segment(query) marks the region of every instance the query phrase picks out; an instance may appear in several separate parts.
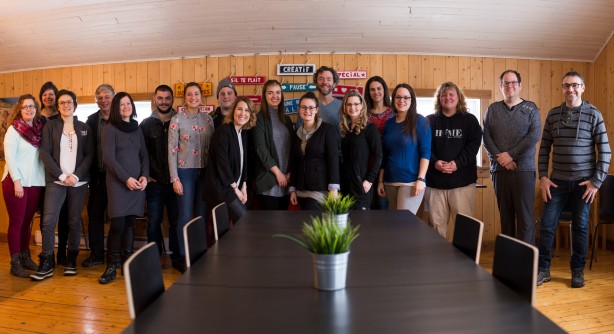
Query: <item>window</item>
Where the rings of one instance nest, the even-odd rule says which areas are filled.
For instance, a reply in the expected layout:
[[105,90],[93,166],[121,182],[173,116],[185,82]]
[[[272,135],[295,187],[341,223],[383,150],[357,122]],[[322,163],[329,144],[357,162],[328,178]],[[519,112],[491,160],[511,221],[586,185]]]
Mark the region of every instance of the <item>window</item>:
[[[81,122],[85,122],[87,119],[87,117],[99,110],[97,103],[90,103],[88,104],[78,104],[75,114]],[[152,105],[151,101],[134,101],[137,115],[136,119],[139,123],[143,120],[151,115]]]
[[[434,102],[433,97],[417,97],[417,110],[420,115],[427,116],[434,113]],[[481,100],[477,98],[469,98],[465,97],[465,100],[470,113],[474,115],[478,120],[481,124],[482,115],[481,117]],[[482,146],[481,144],[476,157],[477,166],[480,167],[482,166]]]

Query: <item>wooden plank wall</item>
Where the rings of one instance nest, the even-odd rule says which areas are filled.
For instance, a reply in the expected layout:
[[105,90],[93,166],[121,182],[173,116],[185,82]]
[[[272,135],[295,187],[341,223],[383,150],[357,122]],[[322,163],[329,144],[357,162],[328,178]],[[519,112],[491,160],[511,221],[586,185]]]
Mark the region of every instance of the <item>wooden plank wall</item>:
[[[563,101],[560,82],[563,74],[572,69],[585,74],[587,81],[586,97],[591,101],[595,95],[594,82],[604,82],[606,77],[612,82],[614,76],[603,73],[595,73],[593,63],[540,60],[448,56],[369,54],[283,54],[277,55],[233,56],[167,60],[91,65],[46,69],[0,74],[0,97],[17,96],[24,93],[32,93],[36,96],[41,85],[46,81],[53,81],[58,87],[73,90],[78,96],[91,98],[98,84],[105,83],[112,84],[117,91],[127,91],[131,93],[152,93],[157,85],[194,81],[213,81],[214,95],[217,83],[221,78],[231,75],[261,75],[287,82],[311,82],[311,76],[288,76],[280,77],[276,75],[276,65],[280,63],[312,63],[331,66],[339,70],[367,70],[368,76],[381,75],[392,89],[397,83],[408,82],[415,88],[434,89],[443,81],[455,81],[462,89],[491,90],[491,102],[502,98],[498,85],[498,77],[505,69],[514,69],[522,73],[523,97],[533,101],[540,107],[543,117],[551,107]],[[481,170],[478,182],[488,185],[486,189],[477,191],[475,215],[486,223],[484,240],[491,242],[499,231],[498,217],[493,188],[487,171]],[[261,94],[261,86],[237,86],[238,94]],[[3,206],[0,210],[0,233],[5,232],[7,224],[6,213]],[[611,90],[607,100],[601,93],[596,96],[595,101],[614,103],[614,97]],[[364,85],[366,80],[342,80],[341,85]],[[205,98],[205,103],[218,105],[215,96]],[[539,211],[542,202],[537,195],[535,204]],[[286,97],[299,97],[297,92]],[[610,45],[604,53],[614,47]],[[614,68],[610,59],[610,69]]]

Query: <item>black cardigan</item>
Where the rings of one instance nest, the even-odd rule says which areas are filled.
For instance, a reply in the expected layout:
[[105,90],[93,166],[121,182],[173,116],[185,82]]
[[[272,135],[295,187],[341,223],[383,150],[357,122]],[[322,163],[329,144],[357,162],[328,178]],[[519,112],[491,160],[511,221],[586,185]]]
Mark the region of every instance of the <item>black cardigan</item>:
[[301,140],[295,131],[293,136],[289,166],[291,172],[290,185],[294,187],[298,190],[317,191],[326,192],[329,184],[340,184],[339,169],[339,142],[340,140],[338,132],[332,125],[322,122],[320,126],[308,140],[305,149],[304,156],[301,151]]
[[241,130],[241,136],[243,147],[243,167],[241,171],[240,158],[240,151],[238,137],[233,123],[229,123],[221,125],[217,128],[212,138],[209,154],[208,168],[206,172],[204,198],[208,205],[216,205],[222,202],[229,203],[238,198],[237,197],[230,185],[236,182],[241,174],[241,178],[237,186],[240,190],[247,177],[247,157],[248,145],[247,134],[245,130]]

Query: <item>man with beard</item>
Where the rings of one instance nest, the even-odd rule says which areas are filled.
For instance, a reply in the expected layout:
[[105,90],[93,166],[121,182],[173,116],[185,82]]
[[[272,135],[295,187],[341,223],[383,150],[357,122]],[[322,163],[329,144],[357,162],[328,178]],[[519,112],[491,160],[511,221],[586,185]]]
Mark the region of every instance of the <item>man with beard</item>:
[[95,100],[100,110],[88,117],[86,123],[90,128],[93,133],[95,141],[95,149],[96,153],[90,168],[89,195],[88,205],[87,209],[89,222],[88,226],[89,246],[91,251],[90,256],[80,264],[84,267],[90,267],[104,263],[104,225],[106,221],[106,216],[105,211],[108,201],[107,197],[106,178],[106,171],[104,167],[102,159],[101,138],[103,128],[108,122],[112,100],[115,94],[113,87],[107,84],[103,84],[98,86],[95,92]]
[[313,77],[314,84],[316,85],[318,93],[319,112],[322,120],[334,126],[339,131],[340,117],[339,112],[341,105],[341,100],[334,98],[332,93],[339,80],[338,74],[333,68],[325,66],[321,66],[316,72]]
[[228,78],[224,78],[218,83],[217,88],[217,97],[219,105],[216,109],[211,115],[214,121],[214,127],[217,129],[219,125],[221,125],[226,114],[228,114],[237,97],[237,93],[235,87]]
[[169,243],[170,255],[173,267],[181,272],[185,272],[185,266],[179,253],[177,235],[178,207],[176,196],[172,186],[168,163],[168,131],[171,118],[177,113],[173,108],[173,91],[168,85],[160,85],[155,90],[153,98],[156,106],[151,115],[140,124],[145,140],[149,157],[149,172],[148,185],[146,189],[146,197],[148,213],[148,227],[147,232],[148,242],[156,242],[160,254],[162,254],[164,247],[163,237],[161,228],[165,206],[169,223]]

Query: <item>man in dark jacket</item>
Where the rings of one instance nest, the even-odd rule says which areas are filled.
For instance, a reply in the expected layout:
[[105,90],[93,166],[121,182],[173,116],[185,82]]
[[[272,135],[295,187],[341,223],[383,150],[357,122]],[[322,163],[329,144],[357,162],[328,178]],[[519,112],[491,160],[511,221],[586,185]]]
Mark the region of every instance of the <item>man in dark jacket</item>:
[[156,242],[160,255],[164,249],[164,242],[161,228],[165,206],[169,223],[169,246],[173,267],[181,272],[185,272],[185,265],[178,249],[177,230],[178,209],[176,196],[171,183],[168,162],[168,130],[171,118],[177,113],[173,108],[173,91],[168,85],[161,85],[156,88],[153,98],[156,108],[152,111],[151,116],[147,118],[140,124],[145,140],[149,157],[149,176],[146,194],[148,217],[148,227],[147,232],[148,242]]

